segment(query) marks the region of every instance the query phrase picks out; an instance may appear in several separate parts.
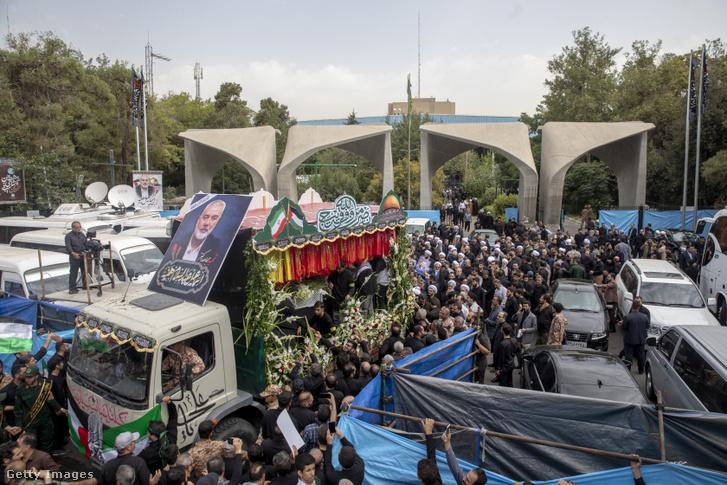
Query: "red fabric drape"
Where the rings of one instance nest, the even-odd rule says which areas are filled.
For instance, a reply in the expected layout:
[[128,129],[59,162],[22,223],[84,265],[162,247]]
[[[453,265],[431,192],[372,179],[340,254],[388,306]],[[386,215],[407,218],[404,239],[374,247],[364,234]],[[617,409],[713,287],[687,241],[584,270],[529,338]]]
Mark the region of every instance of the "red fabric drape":
[[348,265],[357,264],[365,260],[388,255],[390,248],[390,240],[393,236],[393,229],[387,229],[370,234],[354,235],[334,241],[325,241],[318,245],[308,245],[301,248],[292,247],[285,251],[276,251],[264,256],[274,258],[280,269],[270,275],[276,283],[284,283],[317,277],[326,277],[339,266],[342,260]]

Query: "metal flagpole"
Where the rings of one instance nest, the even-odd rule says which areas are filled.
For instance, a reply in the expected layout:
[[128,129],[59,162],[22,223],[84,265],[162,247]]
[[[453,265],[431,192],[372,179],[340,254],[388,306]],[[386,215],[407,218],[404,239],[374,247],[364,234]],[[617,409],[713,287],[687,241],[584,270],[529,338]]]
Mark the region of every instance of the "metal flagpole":
[[695,146],[696,155],[695,174],[694,205],[694,225],[695,231],[698,220],[698,201],[699,189],[700,167],[700,148],[702,107],[704,72],[706,49],[706,47],[703,43],[702,51],[699,86],[698,91],[697,114],[696,148]]
[[688,84],[686,107],[685,132],[685,149],[684,162],[683,185],[682,210],[682,223],[681,225],[682,229],[686,229],[686,214],[688,179],[689,140],[690,124],[692,89],[692,76],[693,52],[690,51],[689,63]]
[[149,170],[148,147],[148,140],[147,119],[146,98],[144,84],[143,67],[141,72],[142,84],[142,94],[143,116],[144,129],[145,161],[145,170],[147,171]]
[[137,166],[137,170],[141,170],[140,152],[140,148],[138,120],[138,105],[136,97],[136,74],[135,67],[132,65],[132,113],[133,121],[135,129],[136,151]]

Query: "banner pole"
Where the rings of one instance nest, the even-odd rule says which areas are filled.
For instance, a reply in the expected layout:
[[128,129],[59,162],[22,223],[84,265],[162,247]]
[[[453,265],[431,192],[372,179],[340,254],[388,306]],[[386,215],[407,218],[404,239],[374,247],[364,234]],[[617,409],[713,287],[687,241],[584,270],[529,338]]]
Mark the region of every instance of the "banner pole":
[[695,146],[696,156],[694,190],[694,230],[696,230],[696,226],[698,222],[698,201],[699,189],[700,167],[701,124],[702,114],[703,89],[704,73],[706,49],[705,45],[702,45],[702,51],[699,86],[698,90],[697,115],[696,148]]
[[688,86],[686,99],[685,140],[685,151],[684,160],[683,183],[682,206],[682,229],[686,229],[686,209],[687,201],[688,179],[689,142],[690,125],[692,82],[692,74],[693,52],[690,51],[688,71]]
[[[147,118],[147,112],[146,101],[145,88],[142,80],[142,98],[143,112],[144,134],[144,147],[145,159],[145,170],[147,171],[149,170],[148,147],[148,141]],[[143,66],[141,70],[143,81]]]

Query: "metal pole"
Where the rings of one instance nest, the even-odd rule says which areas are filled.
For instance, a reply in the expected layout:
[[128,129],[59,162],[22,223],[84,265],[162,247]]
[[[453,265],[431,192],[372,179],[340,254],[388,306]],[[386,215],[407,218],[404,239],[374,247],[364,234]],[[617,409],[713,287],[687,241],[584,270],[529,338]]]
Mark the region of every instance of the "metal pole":
[[39,268],[40,279],[41,291],[41,299],[44,299],[45,295],[45,287],[44,282],[43,265],[42,260],[41,251],[39,248],[37,251],[38,256]]
[[682,229],[686,229],[686,212],[687,198],[688,176],[689,141],[690,123],[690,109],[691,95],[692,73],[693,52],[690,51],[689,61],[688,84],[686,106],[685,127],[685,151],[684,162],[683,185],[682,210]]
[[700,167],[701,124],[702,112],[703,83],[704,71],[704,61],[706,53],[706,48],[703,43],[702,51],[699,86],[698,89],[697,115],[696,149],[695,179],[694,200],[694,229],[695,231],[698,219],[698,201],[699,189]]
[[[631,461],[634,459],[633,455],[628,455],[623,453],[603,450],[541,439],[518,435],[516,435],[487,430],[487,436],[513,441],[523,442],[531,444],[582,452],[594,455]],[[365,412],[416,422],[421,422],[423,418],[416,417],[359,406],[351,404],[349,408]],[[435,421],[434,424],[440,427],[471,431],[479,433],[480,429],[445,422]],[[649,464],[660,464],[662,461],[650,458],[641,457],[641,462]]]
[[408,116],[408,130],[407,153],[407,209],[411,209],[411,112]]
[[657,399],[657,403],[656,407],[658,415],[659,438],[660,452],[660,457],[662,461],[666,461],[666,449],[665,442],[664,423],[664,419],[663,415],[664,409],[662,395],[661,391],[656,390]]
[[87,301],[90,306],[91,302],[91,297],[90,288],[88,280],[88,264],[89,262],[87,253],[83,253],[84,265],[83,275],[84,279],[84,285],[86,290],[87,296]]
[[141,170],[140,151],[139,133],[138,120],[135,127],[136,144],[137,164],[137,170]]
[[[147,120],[146,97],[146,90],[142,88],[142,95],[143,115],[144,127],[145,163],[145,170],[147,171],[149,170],[148,147],[148,139]],[[143,78],[143,68],[142,70],[142,80]]]

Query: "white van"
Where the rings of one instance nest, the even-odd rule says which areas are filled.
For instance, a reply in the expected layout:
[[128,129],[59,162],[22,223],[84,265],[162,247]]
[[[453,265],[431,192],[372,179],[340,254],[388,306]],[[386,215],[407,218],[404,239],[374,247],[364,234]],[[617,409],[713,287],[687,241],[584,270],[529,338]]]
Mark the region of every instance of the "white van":
[[416,233],[423,234],[427,228],[431,225],[430,219],[426,218],[408,218],[405,224],[406,233],[412,235]]
[[[13,247],[2,244],[0,248],[0,286],[5,293],[28,298],[32,296],[43,297],[48,294],[68,288],[69,262],[68,256],[57,252],[45,251],[40,251],[40,262],[39,259],[38,250]],[[40,263],[42,262],[42,283]]]
[[[114,276],[117,281],[126,281],[130,272],[135,275],[140,283],[148,283],[158,267],[163,256],[160,250],[148,240],[140,237],[111,234],[97,234],[96,239],[106,248],[110,246],[112,266],[109,259],[109,250],[104,248],[101,252],[104,272],[109,272],[109,268],[113,267]],[[66,254],[65,243],[65,234],[69,231],[59,231],[55,229],[25,232],[17,235],[11,240],[11,246],[16,247],[47,250]]]

